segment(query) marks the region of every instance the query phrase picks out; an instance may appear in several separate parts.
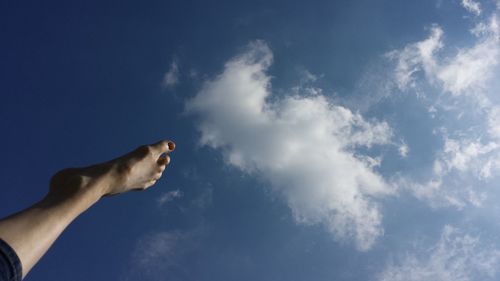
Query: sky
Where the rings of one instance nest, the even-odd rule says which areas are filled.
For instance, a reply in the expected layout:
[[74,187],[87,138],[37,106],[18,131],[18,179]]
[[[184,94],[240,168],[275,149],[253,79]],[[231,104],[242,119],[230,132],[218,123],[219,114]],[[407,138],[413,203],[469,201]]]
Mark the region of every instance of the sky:
[[500,273],[500,190],[500,81],[500,1],[492,0],[234,1],[150,1],[5,1],[0,4],[0,127],[4,161],[1,165],[0,216],[5,216],[39,201],[46,193],[49,179],[58,169],[89,165],[121,155],[142,144],[169,138],[177,143],[172,160],[162,179],[148,190],[103,199],[73,222],[25,280],[200,280],[239,280],[454,281],[498,280]]

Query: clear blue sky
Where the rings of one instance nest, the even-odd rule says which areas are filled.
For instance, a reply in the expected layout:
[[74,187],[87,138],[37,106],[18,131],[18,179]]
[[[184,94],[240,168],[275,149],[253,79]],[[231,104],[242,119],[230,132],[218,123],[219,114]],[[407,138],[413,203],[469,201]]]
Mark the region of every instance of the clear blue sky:
[[0,216],[8,215],[39,200],[46,192],[49,178],[60,168],[86,165],[113,158],[142,144],[168,138],[178,144],[164,177],[150,190],[106,198],[76,220],[25,280],[290,280],[376,280],[380,281],[455,280],[497,280],[500,267],[499,181],[500,171],[500,72],[500,1],[492,0],[231,1],[204,1],[5,1],[0,4],[0,143],[3,153]]

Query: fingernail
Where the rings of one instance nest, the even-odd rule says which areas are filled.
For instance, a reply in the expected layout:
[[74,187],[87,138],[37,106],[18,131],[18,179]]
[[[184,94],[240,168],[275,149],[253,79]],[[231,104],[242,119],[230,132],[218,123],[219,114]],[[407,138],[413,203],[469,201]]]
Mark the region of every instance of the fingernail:
[[168,147],[170,151],[174,150],[175,148],[175,143],[171,142],[168,142]]

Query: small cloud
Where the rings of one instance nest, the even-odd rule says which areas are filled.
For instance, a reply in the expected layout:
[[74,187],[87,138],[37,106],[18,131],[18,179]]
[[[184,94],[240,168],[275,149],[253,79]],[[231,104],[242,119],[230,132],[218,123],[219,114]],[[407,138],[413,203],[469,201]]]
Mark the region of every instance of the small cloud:
[[462,0],[462,2],[461,3],[464,8],[471,13],[472,13],[477,16],[478,16],[481,14],[481,10],[480,3],[473,0]]
[[300,76],[301,84],[312,83],[316,82],[321,76],[316,75],[304,68],[300,70]]
[[164,76],[163,81],[162,83],[165,88],[171,88],[178,84],[179,80],[179,68],[178,64],[176,60],[174,60],[171,64],[169,69]]
[[409,148],[407,144],[403,142],[399,147],[398,150],[401,157],[406,158],[409,152]]
[[165,204],[174,200],[178,198],[180,198],[184,195],[183,192],[177,189],[177,190],[170,191],[163,194],[163,195],[158,198],[157,202],[159,206],[163,206]]

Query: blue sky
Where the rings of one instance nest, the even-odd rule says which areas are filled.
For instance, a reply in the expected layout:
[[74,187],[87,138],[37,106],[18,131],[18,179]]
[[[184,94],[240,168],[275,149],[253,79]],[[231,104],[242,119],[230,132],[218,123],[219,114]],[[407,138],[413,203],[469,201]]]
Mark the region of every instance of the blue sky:
[[99,1],[7,2],[1,4],[0,123],[4,161],[0,170],[2,180],[0,214],[6,215],[34,203],[45,194],[50,176],[62,167],[87,165],[117,156],[142,144],[169,137],[178,144],[170,166],[161,181],[145,192],[106,198],[76,220],[25,280],[374,280],[378,281],[457,280],[497,280],[500,263],[499,215],[500,133],[499,65],[500,61],[500,2],[493,0],[365,1],[146,1]]

